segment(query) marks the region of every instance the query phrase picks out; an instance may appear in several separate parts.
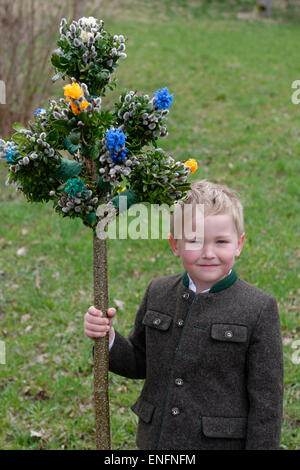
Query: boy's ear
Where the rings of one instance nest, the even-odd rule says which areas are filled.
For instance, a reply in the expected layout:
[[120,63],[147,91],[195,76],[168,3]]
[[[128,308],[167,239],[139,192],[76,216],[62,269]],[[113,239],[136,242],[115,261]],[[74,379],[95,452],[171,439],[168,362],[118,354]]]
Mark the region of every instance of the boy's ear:
[[245,238],[245,233],[243,233],[238,241],[238,247],[237,247],[235,256],[237,257],[241,255],[240,254],[242,250]]
[[170,234],[169,238],[169,242],[173,253],[176,257],[179,257],[180,256],[177,243]]

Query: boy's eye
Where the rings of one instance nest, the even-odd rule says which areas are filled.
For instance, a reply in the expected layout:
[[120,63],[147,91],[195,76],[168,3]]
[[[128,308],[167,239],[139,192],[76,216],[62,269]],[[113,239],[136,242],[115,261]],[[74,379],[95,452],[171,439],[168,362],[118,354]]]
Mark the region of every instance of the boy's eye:
[[225,240],[218,240],[217,243],[227,243],[227,241]]

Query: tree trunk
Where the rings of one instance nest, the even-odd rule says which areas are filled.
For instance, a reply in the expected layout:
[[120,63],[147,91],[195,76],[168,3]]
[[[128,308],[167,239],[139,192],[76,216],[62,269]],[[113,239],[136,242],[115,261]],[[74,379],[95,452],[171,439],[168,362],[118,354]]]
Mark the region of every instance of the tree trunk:
[[76,21],[79,21],[77,20],[85,15],[86,5],[85,7],[85,2],[82,2],[82,0],[72,0],[72,9],[71,7],[72,13],[72,19]]
[[[108,334],[103,338],[96,338],[94,346],[94,401],[96,424],[96,446],[97,450],[110,450],[110,424],[109,407],[108,384],[108,346],[109,338]],[[108,273],[106,240],[99,239],[94,231],[93,234],[94,289],[94,306],[102,311],[104,316],[107,316],[108,302]]]
[[259,0],[257,3],[257,5],[261,14],[264,16],[270,17],[271,15],[272,6],[273,0]]

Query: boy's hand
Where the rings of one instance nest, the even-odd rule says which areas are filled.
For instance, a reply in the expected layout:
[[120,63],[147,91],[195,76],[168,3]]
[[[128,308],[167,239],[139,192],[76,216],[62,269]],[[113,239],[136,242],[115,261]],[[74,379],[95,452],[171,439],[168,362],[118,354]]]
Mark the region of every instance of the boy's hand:
[[108,318],[103,317],[102,311],[97,309],[92,305],[88,310],[84,317],[84,330],[87,336],[92,339],[103,337],[109,332],[109,345],[113,341],[114,337],[114,329],[112,326],[114,316],[116,312],[116,308],[109,308],[107,311]]

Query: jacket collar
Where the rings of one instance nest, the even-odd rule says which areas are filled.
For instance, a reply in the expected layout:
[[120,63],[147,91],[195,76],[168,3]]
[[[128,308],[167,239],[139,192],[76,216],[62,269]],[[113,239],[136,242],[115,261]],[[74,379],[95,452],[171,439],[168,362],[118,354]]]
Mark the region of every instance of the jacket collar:
[[[217,282],[210,288],[209,293],[215,293],[223,290],[229,287],[236,281],[238,277],[234,269],[232,269],[231,273],[223,279]],[[182,278],[182,282],[184,286],[188,288],[189,286],[189,281],[188,276],[186,270]]]

